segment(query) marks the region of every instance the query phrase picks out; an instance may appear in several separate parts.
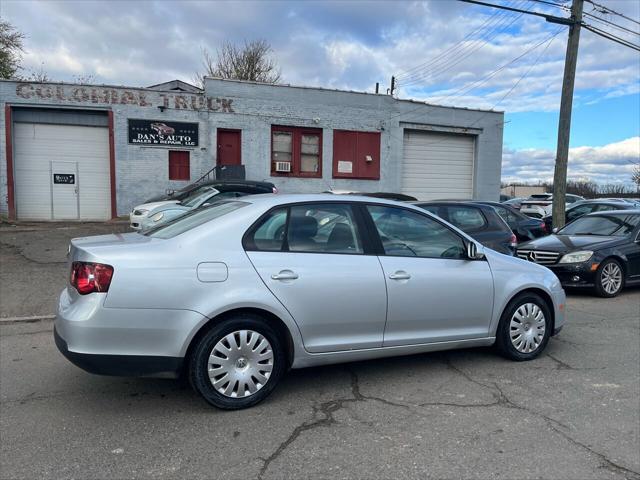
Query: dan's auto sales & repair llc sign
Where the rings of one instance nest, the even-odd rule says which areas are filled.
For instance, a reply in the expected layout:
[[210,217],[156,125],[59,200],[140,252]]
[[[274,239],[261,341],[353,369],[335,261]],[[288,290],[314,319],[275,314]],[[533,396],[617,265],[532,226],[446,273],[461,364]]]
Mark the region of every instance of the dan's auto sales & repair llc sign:
[[128,140],[130,144],[145,145],[170,146],[193,147],[198,146],[198,123],[192,123],[146,120],[128,119]]

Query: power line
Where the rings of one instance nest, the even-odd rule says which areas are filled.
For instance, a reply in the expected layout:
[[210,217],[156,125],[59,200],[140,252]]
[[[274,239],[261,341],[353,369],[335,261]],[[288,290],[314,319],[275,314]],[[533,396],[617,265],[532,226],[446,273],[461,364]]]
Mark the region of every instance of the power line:
[[610,8],[603,5],[597,3],[592,0],[585,0],[590,3],[596,7],[600,8],[602,13],[606,13],[608,12],[612,14],[620,16],[620,17],[630,21],[639,25],[640,25],[640,21],[636,20],[616,11]]
[[509,26],[513,23],[514,19],[510,15],[505,15],[497,22],[490,27],[496,32],[487,31],[478,38],[461,47],[458,52],[450,52],[450,55],[440,55],[438,60],[434,62],[429,62],[412,73],[401,78],[400,83],[407,84],[422,80],[427,76],[437,70],[442,69],[458,59],[466,57],[483,46],[486,42],[492,38],[505,28]]
[[[470,125],[468,128],[471,128],[476,125],[485,117],[489,114],[492,113],[495,108],[506,99],[529,74],[534,67],[538,64],[542,56],[548,49],[551,44],[560,32],[560,30],[550,37],[544,40],[548,43],[527,71],[522,75],[505,95],[497,102],[483,115]],[[407,115],[421,109],[433,107],[435,105],[430,105],[425,103],[413,109],[388,117],[387,121],[397,117]]]
[[623,31],[634,34],[640,36],[640,31],[635,31],[622,26],[601,17],[596,16],[589,13],[584,13],[584,16],[588,17],[592,19],[603,23]]
[[413,72],[431,64],[435,61],[444,56],[448,53],[455,49],[457,46],[462,45],[464,41],[470,38],[477,33],[483,29],[483,28],[497,17],[504,16],[506,15],[504,11],[498,10],[491,15],[478,27],[474,30],[468,34],[461,40],[448,48],[435,57],[424,63],[413,67],[399,73],[395,78],[400,78],[408,76],[409,73]]
[[[497,30],[486,32],[484,36],[467,46],[461,50],[461,55],[452,57],[445,60],[439,65],[431,70],[426,70],[419,74],[411,76],[400,83],[403,86],[407,86],[421,82],[429,78],[436,78],[460,63],[485,45],[499,34],[518,20],[523,14],[512,17],[506,17],[507,23],[496,25]],[[464,51],[465,48],[468,50]]]
[[591,25],[582,22],[582,26],[586,29],[602,37],[610,40],[640,52],[640,46],[622,39],[621,38],[599,29]]
[[477,88],[485,83],[498,73],[510,65],[516,62],[531,52],[535,50],[549,40],[557,36],[563,30],[559,28],[555,33],[536,44],[512,60],[498,68],[489,74],[477,81],[467,85],[444,97],[437,98],[433,101],[439,103],[453,97],[459,96],[459,92],[463,92],[462,95],[463,95]]

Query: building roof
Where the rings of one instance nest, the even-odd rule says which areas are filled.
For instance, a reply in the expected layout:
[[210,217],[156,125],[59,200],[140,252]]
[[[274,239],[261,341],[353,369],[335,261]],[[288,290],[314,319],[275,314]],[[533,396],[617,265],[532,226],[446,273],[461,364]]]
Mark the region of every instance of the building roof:
[[[377,93],[360,91],[311,86],[305,86],[282,83],[267,83],[247,80],[229,79],[219,77],[205,76],[205,80],[209,80],[225,82],[252,84],[261,86],[283,88],[290,88],[308,90],[312,90],[324,92],[334,92],[355,94],[371,96],[391,97],[388,94],[382,93]],[[406,103],[443,108],[447,108],[474,111],[497,113],[504,113],[504,111],[491,109],[485,109],[464,107],[436,104],[414,99],[403,99],[392,97],[394,101]]]
[[180,80],[175,80],[165,82],[147,87],[145,87],[152,90],[169,91],[176,91],[192,93],[202,93],[202,89],[196,86]]

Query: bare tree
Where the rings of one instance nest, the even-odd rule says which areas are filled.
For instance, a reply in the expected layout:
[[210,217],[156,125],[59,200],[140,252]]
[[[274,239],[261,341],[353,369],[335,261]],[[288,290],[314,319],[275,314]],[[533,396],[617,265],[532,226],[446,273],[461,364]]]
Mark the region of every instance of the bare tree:
[[640,163],[639,163],[634,166],[632,173],[632,181],[635,183],[637,192],[640,193]]
[[20,68],[20,64],[24,50],[23,46],[24,34],[15,29],[15,27],[7,21],[0,18],[0,79],[9,79],[14,77],[16,73]]
[[44,68],[44,63],[42,63],[38,69],[29,69],[29,75],[25,76],[21,76],[17,77],[20,81],[39,83],[44,83],[53,81],[51,77],[47,73]]
[[224,42],[221,48],[217,50],[215,59],[206,48],[202,49],[203,61],[202,59],[203,72],[195,74],[195,80],[200,86],[204,86],[204,77],[209,76],[230,79],[246,80],[264,83],[279,83],[281,75],[277,63],[271,56],[272,48],[265,40],[255,40],[249,42],[245,41],[243,45],[237,45],[230,42]]

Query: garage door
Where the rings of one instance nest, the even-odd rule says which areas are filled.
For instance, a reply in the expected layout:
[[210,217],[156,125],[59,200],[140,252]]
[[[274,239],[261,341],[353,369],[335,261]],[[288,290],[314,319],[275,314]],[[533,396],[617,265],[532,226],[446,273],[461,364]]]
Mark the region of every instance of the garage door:
[[444,199],[471,199],[473,195],[473,172],[475,136],[405,130],[404,139],[402,175],[402,193],[413,196],[421,200]]
[[110,175],[108,129],[103,127],[96,127],[31,123],[14,123],[14,152],[15,196],[17,217],[22,220],[106,220],[111,218]]

